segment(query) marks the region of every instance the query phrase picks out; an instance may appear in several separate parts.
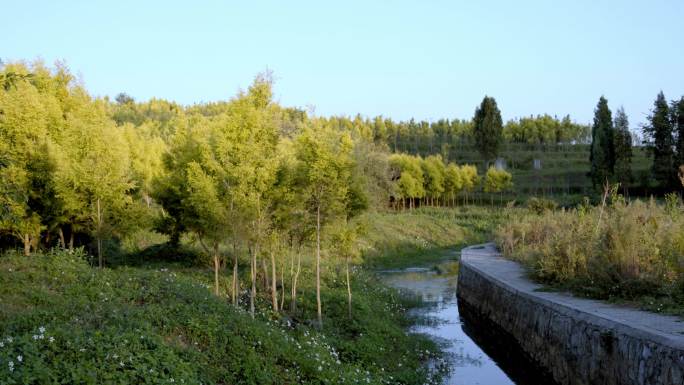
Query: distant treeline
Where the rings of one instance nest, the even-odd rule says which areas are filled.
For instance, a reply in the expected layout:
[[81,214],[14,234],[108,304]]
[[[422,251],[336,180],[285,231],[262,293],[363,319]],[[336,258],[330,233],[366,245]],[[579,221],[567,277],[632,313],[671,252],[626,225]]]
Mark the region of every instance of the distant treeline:
[[[446,153],[452,149],[474,144],[474,125],[472,119],[441,119],[435,122],[419,121],[412,119],[408,121],[397,121],[379,116],[372,118],[364,118],[358,115],[354,118],[344,117],[334,117],[328,118],[329,123],[343,129],[358,131],[368,138],[372,138],[376,143],[383,143],[388,145],[391,151],[425,155],[429,154]],[[502,136],[503,140],[508,143],[537,144],[563,144],[590,143],[590,126],[573,122],[568,114],[561,119],[545,114],[510,120],[503,125]]]

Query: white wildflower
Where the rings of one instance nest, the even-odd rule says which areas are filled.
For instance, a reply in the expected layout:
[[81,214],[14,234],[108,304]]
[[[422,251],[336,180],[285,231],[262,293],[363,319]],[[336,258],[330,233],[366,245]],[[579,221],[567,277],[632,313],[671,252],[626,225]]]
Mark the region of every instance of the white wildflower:
[[40,326],[42,327],[39,327],[39,331],[41,334],[45,333],[46,330],[44,326]]
[[23,362],[23,357],[22,355],[18,355],[17,357],[17,361],[19,362]]

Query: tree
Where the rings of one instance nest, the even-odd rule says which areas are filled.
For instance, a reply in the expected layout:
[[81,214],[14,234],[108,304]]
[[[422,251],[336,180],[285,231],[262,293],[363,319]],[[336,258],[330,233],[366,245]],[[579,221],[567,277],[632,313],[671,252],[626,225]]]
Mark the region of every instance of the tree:
[[673,116],[672,121],[674,125],[674,130],[676,133],[677,140],[676,145],[676,166],[684,165],[684,96],[682,96],[679,101],[672,101],[671,111]]
[[[310,243],[314,237],[315,231],[315,223],[303,197],[306,191],[307,187],[298,174],[302,167],[296,155],[297,143],[287,138],[279,142],[277,153],[279,157],[278,168],[274,185],[270,192],[272,204],[270,208],[271,228],[282,235],[288,246],[288,253],[290,257],[290,311],[294,313],[297,309],[298,283],[301,272],[301,258],[304,246]],[[283,285],[283,295],[280,302],[284,301],[284,280],[280,279]]]
[[99,267],[104,267],[105,259],[102,242],[104,238],[112,234],[116,227],[125,210],[130,209],[133,200],[129,194],[134,185],[130,179],[129,168],[130,168],[129,151],[121,129],[115,125],[106,115],[106,107],[102,101],[89,102],[86,97],[78,107],[73,110],[67,119],[67,126],[64,135],[65,141],[71,145],[64,149],[70,166],[59,171],[58,177],[59,194],[63,197],[68,219],[88,230],[96,240],[96,246]]
[[607,99],[601,96],[594,112],[594,120],[592,128],[592,137],[590,157],[591,167],[591,176],[594,187],[601,186],[612,177],[615,163],[614,136],[613,122],[611,112],[608,106]]
[[352,318],[352,296],[350,272],[350,265],[352,261],[360,255],[360,251],[357,245],[357,239],[358,235],[361,230],[360,226],[354,226],[345,220],[341,225],[334,229],[330,241],[332,251],[344,260],[345,268],[345,277],[348,301],[348,316]]
[[27,81],[28,74],[24,74],[25,68],[10,69],[6,68],[1,79],[11,83],[0,88],[0,199],[2,210],[0,214],[0,231],[8,233],[22,242],[25,255],[29,255],[32,247],[37,246],[37,241],[43,228],[42,219],[31,201],[35,194],[33,190],[35,174],[35,166],[48,156],[46,151],[49,119],[52,112],[51,105],[33,84]]
[[497,156],[502,139],[503,124],[500,111],[494,98],[485,96],[479,107],[477,107],[473,118],[475,143],[478,150],[487,164]]
[[215,295],[219,296],[219,275],[221,260],[219,249],[220,244],[226,236],[226,229],[230,224],[231,218],[229,210],[226,206],[225,191],[222,187],[220,175],[208,173],[199,162],[193,161],[188,164],[186,172],[187,184],[187,195],[183,202],[187,214],[186,221],[187,228],[191,229],[196,233],[198,241],[207,253],[212,257],[214,266],[214,289]]
[[615,156],[614,177],[616,182],[620,183],[624,191],[626,192],[632,177],[631,171],[632,149],[632,139],[627,115],[621,106],[616,113],[614,123],[614,136]]
[[432,155],[425,158],[421,163],[424,177],[424,189],[429,200],[431,205],[434,205],[435,200],[438,200],[444,192],[444,177],[445,167],[441,155]]
[[315,248],[316,294],[318,326],[322,326],[322,310],[320,294],[321,236],[322,227],[328,222],[333,221],[344,213],[352,164],[351,160],[352,144],[350,136],[346,133],[333,132],[327,126],[319,126],[307,128],[298,138],[296,154],[299,161],[298,177],[303,189],[302,189],[307,208],[315,219],[316,249]]
[[445,174],[445,193],[447,198],[450,198],[452,206],[455,206],[456,196],[459,192],[463,189],[464,183],[462,175],[461,170],[457,165],[451,163],[446,167]]
[[478,174],[477,168],[473,165],[464,165],[460,167],[461,173],[461,178],[464,189],[466,193],[464,196],[464,203],[467,204],[468,200],[468,193],[472,192],[475,188],[480,182],[480,178]]
[[668,188],[672,186],[675,179],[674,155],[673,146],[674,148],[673,130],[669,107],[662,91],[658,94],[654,103],[654,107],[647,119],[648,123],[643,126],[643,131],[645,142],[653,157],[652,171],[655,179],[664,188]]
[[[513,187],[512,179],[512,175],[506,171],[502,169],[498,169],[494,167],[490,167],[487,171],[485,175],[484,186],[484,191],[488,193],[500,193]],[[493,206],[493,195],[491,198],[491,203]]]
[[425,197],[424,178],[424,174],[422,166],[422,160],[418,157],[405,154],[392,154],[389,159],[390,166],[393,170],[394,190],[402,201],[402,206],[406,207],[406,201],[408,198],[409,208],[414,208],[414,199],[419,199]]
[[[224,183],[230,191],[228,201],[235,206],[250,228],[249,241],[251,256],[251,276],[250,313],[254,316],[256,296],[257,261],[260,251],[262,238],[267,227],[268,212],[271,202],[269,192],[276,181],[277,165],[276,147],[278,139],[278,132],[274,119],[276,112],[272,103],[272,78],[268,72],[257,76],[247,92],[241,94],[229,104],[227,113],[218,119],[217,135],[212,141],[217,160],[226,177]],[[238,224],[233,222],[233,232],[238,231],[234,227]],[[236,258],[233,265],[237,266]]]

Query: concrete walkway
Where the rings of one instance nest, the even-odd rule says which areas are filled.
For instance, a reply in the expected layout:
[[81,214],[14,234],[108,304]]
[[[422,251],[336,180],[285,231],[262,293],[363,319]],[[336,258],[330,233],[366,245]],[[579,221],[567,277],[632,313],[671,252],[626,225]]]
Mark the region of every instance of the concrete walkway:
[[679,350],[684,350],[684,320],[677,317],[657,314],[589,299],[578,298],[566,293],[549,292],[539,291],[543,287],[526,278],[525,270],[518,263],[502,258],[492,243],[468,247],[462,250],[461,257],[461,264],[465,264],[503,287],[514,290],[516,295],[533,299],[558,310],[562,313],[572,313],[574,318],[613,329],[619,332],[631,335]]

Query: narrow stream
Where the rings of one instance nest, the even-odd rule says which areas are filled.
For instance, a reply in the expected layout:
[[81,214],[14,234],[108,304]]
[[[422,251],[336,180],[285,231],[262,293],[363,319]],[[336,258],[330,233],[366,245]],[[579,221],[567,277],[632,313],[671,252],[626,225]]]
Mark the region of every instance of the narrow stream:
[[524,359],[524,354],[514,348],[508,349],[509,343],[504,339],[487,337],[489,329],[483,322],[471,320],[460,315],[456,292],[457,286],[457,278],[456,274],[440,274],[437,270],[442,271],[457,270],[456,261],[448,261],[440,264],[438,269],[419,268],[385,271],[381,273],[382,279],[390,286],[417,294],[431,305],[416,310],[421,317],[431,321],[418,324],[412,328],[412,332],[423,333],[445,343],[451,370],[444,380],[444,385],[500,385],[513,384],[522,385],[553,384]]

